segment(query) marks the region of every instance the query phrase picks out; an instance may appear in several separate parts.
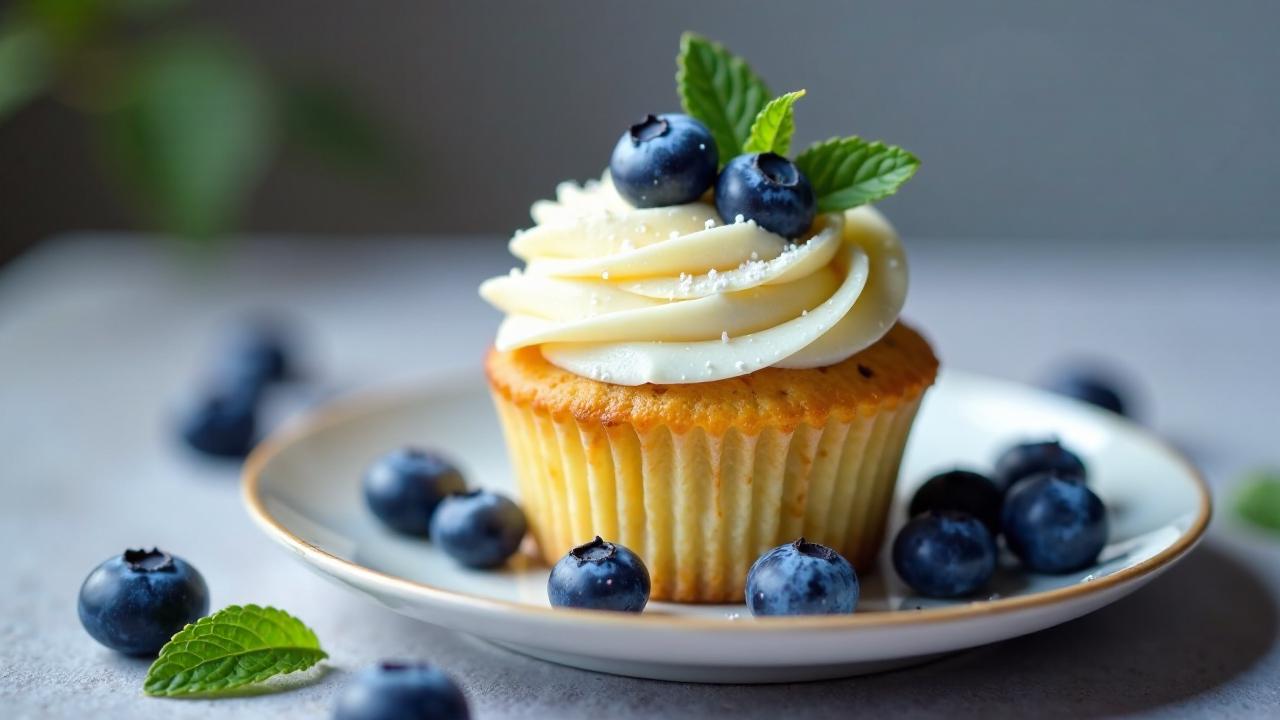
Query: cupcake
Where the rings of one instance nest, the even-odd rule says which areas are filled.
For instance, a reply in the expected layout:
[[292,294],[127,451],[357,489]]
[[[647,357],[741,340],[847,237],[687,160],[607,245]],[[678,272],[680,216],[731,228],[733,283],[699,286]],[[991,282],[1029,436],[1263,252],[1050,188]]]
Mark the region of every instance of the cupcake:
[[506,314],[485,365],[530,527],[548,564],[596,534],[637,551],[651,572],[653,599],[686,602],[740,602],[749,566],[761,552],[801,536],[841,551],[860,571],[870,568],[880,546],[901,458],[920,399],[936,377],[937,362],[926,340],[898,319],[907,288],[907,264],[897,234],[871,203],[896,191],[916,171],[917,159],[899,148],[852,137],[822,141],[788,160],[798,91],[774,98],[740,57],[691,33],[682,38],[677,81],[685,114],[649,115],[622,135],[602,180],[559,186],[555,199],[533,205],[534,227],[516,234],[509,248],[526,265],[482,284],[481,295]]

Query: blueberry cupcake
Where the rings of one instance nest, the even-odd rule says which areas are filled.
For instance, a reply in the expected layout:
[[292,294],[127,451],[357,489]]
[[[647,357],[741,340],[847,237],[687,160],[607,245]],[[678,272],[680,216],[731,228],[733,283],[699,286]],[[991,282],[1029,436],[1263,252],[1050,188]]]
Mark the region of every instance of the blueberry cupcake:
[[531,528],[548,563],[597,535],[638,551],[651,573],[653,599],[687,602],[739,602],[750,565],[761,552],[800,536],[837,549],[860,569],[869,568],[880,546],[900,460],[920,399],[935,377],[938,363],[925,339],[898,320],[907,288],[906,260],[894,228],[869,204],[894,192],[914,174],[918,160],[899,148],[848,136],[818,143],[788,160],[795,104],[804,90],[773,97],[744,61],[701,37],[683,37],[676,78],[685,112],[647,116],[622,135],[602,180],[558,187],[555,200],[533,205],[534,227],[516,234],[509,248],[526,266],[482,284],[481,295],[506,314],[485,365]]

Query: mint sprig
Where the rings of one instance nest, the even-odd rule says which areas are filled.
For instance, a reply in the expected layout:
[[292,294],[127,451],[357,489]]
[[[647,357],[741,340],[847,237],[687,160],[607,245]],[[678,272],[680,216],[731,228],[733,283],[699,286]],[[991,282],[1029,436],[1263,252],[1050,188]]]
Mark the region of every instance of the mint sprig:
[[682,35],[676,75],[677,87],[684,110],[707,126],[716,142],[721,165],[742,152],[751,135],[752,126],[772,95],[765,84],[742,58],[735,56],[721,45],[694,33],[687,32]]
[[[794,103],[806,93],[802,89],[768,100],[772,93],[744,60],[728,51],[725,47],[692,32],[683,33],[677,63],[677,87],[684,110],[707,126],[715,140],[722,166],[738,154],[770,152],[787,156],[795,130]],[[892,195],[916,173],[920,160],[900,147],[849,136],[815,143],[795,158],[795,163],[814,187],[818,212],[835,212],[850,209]]]
[[914,175],[920,163],[915,156],[899,147],[876,142],[867,142],[855,136],[843,138],[835,138],[812,145],[795,158],[795,164],[806,175],[813,187],[819,212],[834,212],[873,202],[893,194]]
[[228,607],[185,627],[164,646],[149,670],[144,683],[144,693],[154,696],[202,695],[207,697],[227,694],[236,689],[261,682],[275,676],[305,670],[329,656],[321,649],[316,634],[295,617],[275,608],[246,605]]
[[805,95],[806,91],[802,89],[782,95],[768,102],[757,115],[749,131],[749,137],[743,148],[743,153],[759,153],[770,152],[785,156],[790,152],[791,140],[795,130],[794,115],[794,106],[797,100]]

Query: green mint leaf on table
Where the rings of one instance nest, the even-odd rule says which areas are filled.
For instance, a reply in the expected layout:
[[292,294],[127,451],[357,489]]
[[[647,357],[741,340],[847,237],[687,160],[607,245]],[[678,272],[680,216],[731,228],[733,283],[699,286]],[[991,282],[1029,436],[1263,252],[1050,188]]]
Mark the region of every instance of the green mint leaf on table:
[[805,89],[785,94],[770,101],[758,114],[750,129],[749,137],[743,148],[743,153],[759,153],[770,152],[784,156],[789,155],[791,140],[795,130],[794,113],[794,103],[806,94]]
[[1254,472],[1245,478],[1236,499],[1236,508],[1239,515],[1247,521],[1259,527],[1280,533],[1280,470]]
[[832,212],[848,209],[878,200],[893,194],[914,175],[920,163],[915,156],[899,147],[886,145],[880,142],[868,142],[856,137],[834,138],[811,146],[795,158],[795,163],[811,182],[817,199],[819,212]]
[[694,33],[684,33],[677,61],[677,88],[685,111],[705,124],[715,138],[721,165],[741,153],[750,136],[752,125],[772,94],[764,83],[743,59],[733,55],[722,46]]
[[299,620],[276,608],[248,605],[228,607],[185,627],[164,646],[149,670],[144,683],[144,692],[154,696],[173,696],[190,695],[215,696],[283,674],[306,670],[327,657],[314,633]]

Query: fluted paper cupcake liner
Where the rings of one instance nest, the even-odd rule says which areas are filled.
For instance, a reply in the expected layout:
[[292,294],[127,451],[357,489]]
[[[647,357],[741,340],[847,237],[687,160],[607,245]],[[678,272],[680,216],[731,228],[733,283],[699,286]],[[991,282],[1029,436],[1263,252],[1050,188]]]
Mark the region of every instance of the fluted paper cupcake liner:
[[751,435],[733,427],[718,435],[697,427],[678,433],[663,425],[639,430],[629,424],[608,425],[550,416],[496,394],[495,400],[507,440],[523,504],[545,562],[554,563],[570,549],[599,535],[640,553],[651,574],[653,599],[683,602],[741,602],[749,566],[764,551],[800,536],[837,549],[861,571],[869,570],[880,547],[900,463],[919,397],[847,421],[833,417],[820,427],[803,424],[790,431],[767,427]]

